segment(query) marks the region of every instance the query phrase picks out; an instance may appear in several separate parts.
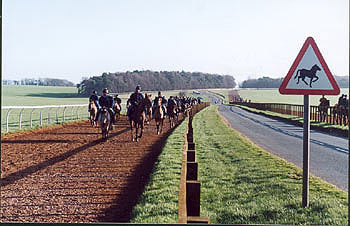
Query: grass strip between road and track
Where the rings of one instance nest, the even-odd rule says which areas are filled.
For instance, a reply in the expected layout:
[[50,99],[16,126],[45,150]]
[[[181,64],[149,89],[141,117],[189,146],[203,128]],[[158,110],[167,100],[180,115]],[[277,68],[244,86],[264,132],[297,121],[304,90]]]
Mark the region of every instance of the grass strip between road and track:
[[184,133],[185,133],[188,120],[186,119],[179,125],[167,139],[161,153],[156,162],[148,183],[146,186],[144,191],[139,199],[138,204],[133,209],[131,222],[136,223],[170,223],[174,224],[177,223],[178,215],[178,199],[182,161],[182,157],[184,149]]
[[217,112],[217,107],[211,106],[196,114],[193,121],[194,133],[194,142],[196,143],[197,159],[199,167],[199,180],[201,184],[201,216],[208,216],[211,223],[230,224],[281,224],[302,225],[307,224],[326,225],[347,225],[347,193],[315,177],[310,176],[310,208],[301,208],[302,192],[302,171],[294,165],[267,152],[246,139],[237,132],[225,124],[222,118]]

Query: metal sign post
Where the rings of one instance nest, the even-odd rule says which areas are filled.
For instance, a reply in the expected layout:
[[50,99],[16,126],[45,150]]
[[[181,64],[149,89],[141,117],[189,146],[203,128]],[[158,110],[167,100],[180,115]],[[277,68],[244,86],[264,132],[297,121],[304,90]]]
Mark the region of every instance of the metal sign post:
[[304,95],[304,112],[303,133],[303,180],[302,201],[302,207],[305,207],[304,208],[309,206],[309,169],[310,149],[310,112],[309,95]]

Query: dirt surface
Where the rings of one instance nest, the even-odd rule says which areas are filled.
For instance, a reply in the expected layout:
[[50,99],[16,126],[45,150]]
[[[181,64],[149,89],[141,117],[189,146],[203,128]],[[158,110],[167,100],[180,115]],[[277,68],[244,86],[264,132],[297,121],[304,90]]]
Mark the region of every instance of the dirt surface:
[[160,153],[166,139],[171,133],[167,119],[164,128],[162,135],[156,135],[155,121],[146,126],[144,134],[139,143],[131,142],[130,127],[124,115],[115,127],[107,141],[102,141],[99,128],[92,128],[87,121],[74,123],[36,131],[10,135],[2,137],[1,150],[1,218],[1,222],[129,222],[131,211],[148,180],[150,174],[157,158]]

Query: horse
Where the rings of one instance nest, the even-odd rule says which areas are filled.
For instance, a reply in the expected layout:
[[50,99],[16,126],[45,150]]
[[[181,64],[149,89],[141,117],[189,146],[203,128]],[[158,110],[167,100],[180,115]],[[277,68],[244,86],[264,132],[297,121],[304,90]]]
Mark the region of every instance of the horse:
[[345,106],[337,104],[335,104],[333,108],[333,109],[332,113],[334,117],[333,119],[336,124],[342,125],[342,124],[346,125],[347,123],[348,112],[348,108]]
[[115,122],[117,122],[120,118],[121,107],[116,101],[113,107],[113,109],[115,113]]
[[173,128],[177,122],[178,121],[178,117],[177,106],[176,104],[171,104],[169,103],[167,108],[169,120],[170,126],[170,128]]
[[162,133],[163,124],[165,116],[165,115],[162,108],[162,97],[158,98],[158,102],[156,106],[154,111],[154,115],[153,115],[156,122],[157,134],[158,136],[161,132]]
[[146,116],[145,123],[149,125],[151,121],[153,116],[152,109],[153,108],[146,108],[145,113]]
[[[316,76],[316,72],[321,70],[321,69],[316,63],[315,66],[314,64],[310,70],[305,69],[301,69],[297,70],[297,72],[294,78],[294,79],[298,78],[297,84],[299,84],[300,78],[301,78],[303,82],[307,85],[309,85],[312,89],[312,82],[316,82],[319,78],[320,77]],[[309,84],[305,81],[305,77],[306,77],[310,78],[310,82]],[[315,81],[314,79],[315,77]]]
[[328,109],[330,105],[329,100],[325,100],[327,101],[323,101],[319,104],[318,109],[318,110],[320,114],[321,122],[324,122],[326,119],[328,115]]
[[109,112],[106,107],[102,107],[99,114],[99,118],[98,119],[101,130],[102,135],[102,139],[106,139],[108,135],[110,129],[112,125],[111,124],[111,117]]
[[96,125],[96,122],[95,122],[97,114],[97,108],[94,102],[95,101],[90,101],[89,106],[90,111],[89,112],[90,116],[89,117],[92,128],[93,127]]
[[[150,108],[152,107],[152,103],[151,94],[149,95],[148,96],[146,92],[144,100],[143,98],[138,105],[134,106],[135,109],[134,110],[131,114],[130,112],[129,121],[131,129],[131,135],[132,141],[134,141],[138,142],[140,138],[142,138],[143,131],[144,129],[144,125],[146,117],[145,108]],[[136,129],[135,138],[133,136],[133,126]],[[138,135],[138,131],[139,127],[141,131],[140,135]]]

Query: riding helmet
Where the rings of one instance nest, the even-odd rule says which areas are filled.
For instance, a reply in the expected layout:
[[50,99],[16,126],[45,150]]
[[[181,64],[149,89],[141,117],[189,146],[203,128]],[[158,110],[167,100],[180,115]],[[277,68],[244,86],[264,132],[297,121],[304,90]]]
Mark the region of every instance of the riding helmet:
[[108,93],[108,89],[106,88],[104,88],[103,91],[103,93]]
[[141,90],[141,86],[139,85],[137,85],[136,88],[136,90]]

